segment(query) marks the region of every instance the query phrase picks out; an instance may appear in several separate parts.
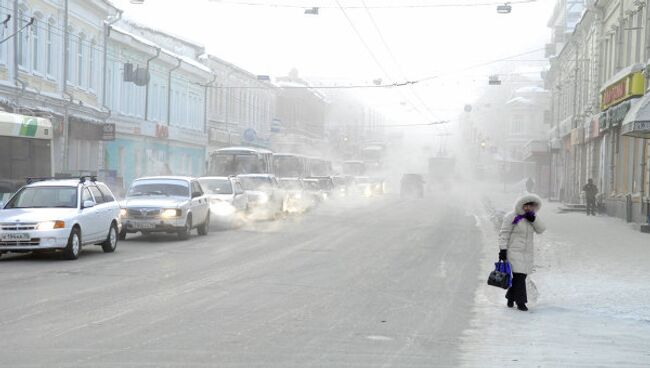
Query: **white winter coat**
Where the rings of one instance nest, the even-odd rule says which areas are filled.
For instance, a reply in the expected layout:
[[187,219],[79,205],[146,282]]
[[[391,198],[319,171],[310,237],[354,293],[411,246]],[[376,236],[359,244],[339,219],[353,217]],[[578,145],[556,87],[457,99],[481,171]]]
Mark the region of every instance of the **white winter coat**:
[[[545,226],[538,213],[541,208],[542,202],[540,198],[533,194],[528,194],[519,198],[515,204],[515,210],[509,213],[504,217],[499,236],[499,245],[500,249],[508,249],[507,257],[512,267],[513,272],[529,274],[533,272],[534,258],[534,249],[533,242],[535,233],[540,234],[545,231]],[[512,223],[515,217],[524,214],[523,205],[530,202],[537,202],[538,207],[535,221],[532,223],[525,219],[521,219],[515,226]]]

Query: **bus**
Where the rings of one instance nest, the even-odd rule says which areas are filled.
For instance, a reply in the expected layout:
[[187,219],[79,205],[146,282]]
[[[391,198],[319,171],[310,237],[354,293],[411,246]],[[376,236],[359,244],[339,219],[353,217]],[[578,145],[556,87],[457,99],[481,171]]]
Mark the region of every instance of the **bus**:
[[333,172],[332,164],[331,161],[319,158],[314,158],[312,157],[307,159],[308,163],[308,176],[313,177],[322,177],[331,176]]
[[211,176],[231,176],[243,174],[273,174],[273,155],[272,151],[265,149],[249,147],[230,147],[219,149],[212,152],[209,157],[208,166],[206,175]]
[[25,183],[26,177],[52,177],[54,169],[53,160],[53,131],[51,122],[47,119],[4,112],[0,112],[0,158],[0,202],[5,203],[10,196]]
[[280,178],[295,177],[303,178],[309,176],[308,169],[308,158],[304,155],[288,153],[273,153],[273,166],[275,175]]

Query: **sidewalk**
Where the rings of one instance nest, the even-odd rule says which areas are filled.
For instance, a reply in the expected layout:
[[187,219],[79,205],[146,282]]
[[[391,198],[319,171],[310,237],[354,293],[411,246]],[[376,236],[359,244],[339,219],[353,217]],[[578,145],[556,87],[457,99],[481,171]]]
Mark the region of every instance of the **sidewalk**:
[[[464,336],[461,361],[464,367],[650,367],[650,235],[641,233],[618,219],[610,217],[589,217],[581,213],[556,213],[558,204],[545,203],[540,213],[547,225],[547,233],[536,237],[536,271],[531,277],[537,289],[529,288],[530,312],[522,312],[505,307],[504,291],[486,285],[487,277],[497,259],[496,232],[487,218],[479,219],[486,240],[483,257],[484,265],[475,298],[475,316]],[[497,208],[510,211],[517,194],[490,193],[489,197]]]

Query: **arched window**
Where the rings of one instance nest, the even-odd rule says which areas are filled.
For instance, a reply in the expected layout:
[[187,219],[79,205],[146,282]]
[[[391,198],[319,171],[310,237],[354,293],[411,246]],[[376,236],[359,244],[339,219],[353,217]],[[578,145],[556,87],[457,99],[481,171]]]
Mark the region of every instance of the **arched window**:
[[84,87],[86,86],[85,64],[86,50],[85,44],[86,42],[85,36],[82,32],[79,36],[79,40],[76,51],[77,55],[77,72],[76,81],[79,87]]
[[45,59],[46,65],[46,72],[49,77],[55,77],[57,64],[58,56],[55,33],[55,26],[54,19],[50,18],[48,21],[46,35]]

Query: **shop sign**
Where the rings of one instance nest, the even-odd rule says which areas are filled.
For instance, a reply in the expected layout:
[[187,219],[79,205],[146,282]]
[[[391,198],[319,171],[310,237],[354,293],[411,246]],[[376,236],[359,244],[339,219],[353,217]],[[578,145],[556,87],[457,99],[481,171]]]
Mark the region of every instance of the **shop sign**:
[[624,102],[610,108],[607,112],[607,128],[614,127],[620,125],[625,118],[627,114],[631,107],[631,101],[629,100]]
[[105,123],[104,125],[103,123],[102,140],[105,141],[114,141],[116,138],[116,125],[113,123]]
[[89,140],[98,141],[102,140],[103,132],[103,126],[99,124],[92,123],[88,121],[82,119],[70,117],[69,125],[70,133],[70,137],[81,140]]
[[636,121],[629,123],[624,124],[621,128],[621,134],[626,136],[649,139],[650,137],[650,121],[644,120],[646,121]]
[[155,131],[155,136],[158,138],[169,138],[169,131],[168,127],[164,125],[156,124]]
[[634,97],[643,96],[645,89],[645,79],[642,72],[635,72],[629,74],[620,80],[606,87],[601,91],[600,98],[600,104],[601,110],[605,110],[627,99]]
[[604,114],[600,113],[595,116],[589,121],[585,125],[584,130],[585,142],[589,141],[594,138],[598,137],[600,132],[600,122]]
[[583,143],[584,134],[582,126],[577,128],[574,128],[571,132],[571,137],[570,142],[571,140],[571,145],[578,145]]

